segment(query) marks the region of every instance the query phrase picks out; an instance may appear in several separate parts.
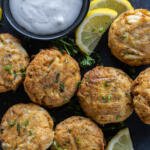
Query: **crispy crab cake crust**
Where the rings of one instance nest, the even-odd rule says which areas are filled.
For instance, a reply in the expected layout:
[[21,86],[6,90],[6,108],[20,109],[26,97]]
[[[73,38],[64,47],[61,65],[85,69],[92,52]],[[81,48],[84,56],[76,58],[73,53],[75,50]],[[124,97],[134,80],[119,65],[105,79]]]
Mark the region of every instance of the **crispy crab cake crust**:
[[101,124],[115,123],[123,121],[129,117],[133,111],[132,106],[131,88],[132,80],[129,76],[122,71],[118,69],[110,67],[102,67],[98,66],[93,69],[85,74],[78,91],[78,95],[80,104],[86,115],[90,117],[98,123]]
[[65,120],[57,125],[55,131],[54,143],[52,147],[52,150],[56,150],[60,148],[60,149],[67,150],[104,150],[104,137],[102,132],[100,128],[93,122],[90,119],[82,117],[77,116],[73,116]]
[[16,89],[22,81],[25,71],[26,68],[29,62],[29,58],[28,55],[23,47],[21,46],[20,41],[11,35],[9,34],[0,34],[0,93],[6,92],[12,90],[16,90]]
[[53,121],[47,111],[40,107],[36,105],[32,104],[17,104],[8,109],[8,110],[5,114],[2,119],[1,126],[1,130],[0,139],[2,143],[2,146],[3,150],[45,150],[52,144],[54,136],[53,127]]
[[121,61],[129,65],[134,66],[138,66],[143,65],[150,64],[150,11],[143,9],[134,9],[136,10],[131,10],[124,13],[119,16],[112,24],[109,31],[109,47],[111,48],[112,54],[116,57]]
[[50,49],[48,50],[43,50],[38,54],[35,57],[33,61],[32,61],[27,69],[27,72],[24,84],[25,90],[33,102],[43,105],[50,107],[48,108],[58,107],[63,105],[70,101],[71,97],[73,96],[77,89],[78,84],[81,79],[80,73],[80,69],[78,64],[72,57],[65,53],[62,53],[55,49]]
[[140,73],[138,77],[137,77],[133,83],[132,90],[132,91],[134,98],[133,100],[135,109],[136,112],[142,121],[146,124],[150,124],[150,68],[149,68],[145,70]]

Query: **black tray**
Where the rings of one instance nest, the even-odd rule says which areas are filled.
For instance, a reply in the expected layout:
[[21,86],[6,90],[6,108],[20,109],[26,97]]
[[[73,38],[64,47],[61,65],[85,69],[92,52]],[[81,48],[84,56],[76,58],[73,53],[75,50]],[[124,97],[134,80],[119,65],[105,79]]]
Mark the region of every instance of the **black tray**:
[[[129,127],[131,134],[135,150],[150,150],[150,126],[146,125],[143,124],[139,119],[135,113],[133,113],[133,114],[130,118],[125,121],[125,125],[126,126]],[[101,63],[105,66],[111,66],[123,69],[126,73],[127,73],[134,79],[139,73],[141,71],[148,67],[149,66],[135,67],[130,67],[122,63],[112,56],[109,49],[107,45],[107,32],[106,34],[102,39],[96,49],[97,52],[100,53],[102,58]],[[0,94],[0,118],[1,118],[9,107],[17,103],[26,103],[31,102],[28,97],[24,91],[23,86],[21,85],[16,92],[9,92],[4,94]],[[70,116],[75,115],[84,115],[78,103],[77,98],[75,95],[70,103],[60,108],[55,109],[51,110],[48,110],[52,116],[55,122],[55,125],[59,122]],[[8,32],[20,38],[22,41],[23,46],[26,48],[30,56],[34,55],[35,54],[39,51],[39,49],[48,47],[49,43],[50,42],[41,42],[32,40],[28,40],[28,39],[17,34],[9,25],[6,21],[5,19],[4,19],[1,26],[0,27],[0,33],[3,33]],[[124,126],[124,125],[120,124],[115,124],[117,125],[109,125],[102,127],[106,138],[107,140],[112,136],[118,131],[118,128],[123,128]],[[145,8],[150,9],[150,0],[131,0],[131,2],[135,8]],[[89,69],[82,69],[82,75],[88,70],[92,68],[87,68]],[[0,0],[1,4],[2,0]]]

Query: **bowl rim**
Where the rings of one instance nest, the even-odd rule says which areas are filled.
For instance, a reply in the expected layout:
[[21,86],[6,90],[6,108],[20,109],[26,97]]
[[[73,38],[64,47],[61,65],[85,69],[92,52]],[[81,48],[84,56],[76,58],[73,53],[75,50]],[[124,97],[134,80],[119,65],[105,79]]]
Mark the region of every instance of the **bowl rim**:
[[64,36],[74,31],[79,25],[82,21],[86,15],[89,9],[90,4],[90,0],[83,0],[83,4],[79,15],[72,25],[71,25],[66,29],[65,30],[54,34],[46,35],[38,35],[30,32],[25,29],[18,24],[13,17],[11,13],[11,11],[9,5],[9,0],[3,0],[2,3],[2,7],[4,12],[4,16],[9,24],[10,24],[12,28],[20,34],[27,37],[31,39],[38,40],[46,41],[56,39]]

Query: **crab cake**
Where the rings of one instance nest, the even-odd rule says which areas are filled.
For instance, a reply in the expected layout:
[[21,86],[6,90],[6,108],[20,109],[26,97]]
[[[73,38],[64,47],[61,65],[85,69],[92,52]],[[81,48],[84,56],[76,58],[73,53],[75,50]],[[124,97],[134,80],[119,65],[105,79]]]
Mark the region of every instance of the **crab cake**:
[[136,113],[137,113],[140,118],[145,124],[149,124],[150,126],[150,68],[149,68],[145,70],[140,73],[138,77],[137,77],[133,83],[132,90],[132,91],[134,98],[133,100]]
[[0,139],[1,141],[3,150],[45,150],[49,148],[53,141],[54,136],[53,127],[53,121],[47,111],[40,107],[36,105],[32,104],[18,104],[11,107],[2,118],[1,127]]
[[52,150],[56,150],[60,149],[67,150],[104,150],[104,137],[102,132],[100,128],[93,122],[90,119],[82,117],[77,116],[73,116],[65,120],[57,125],[55,131],[54,143],[53,144]]
[[0,93],[9,91],[14,90],[18,87],[24,77],[26,68],[29,62],[29,58],[28,55],[23,47],[21,46],[20,41],[11,35],[9,34],[0,34]]
[[81,78],[80,75],[80,69],[77,62],[70,56],[68,54],[59,52],[59,51],[54,49],[51,49],[47,50],[43,50],[38,54],[36,56],[27,69],[27,72],[24,84],[25,90],[33,102],[43,105],[47,106],[50,108],[57,107],[61,106],[70,101],[71,98],[74,94],[77,89],[77,86]]
[[98,123],[101,124],[115,123],[123,121],[129,117],[133,111],[132,106],[131,89],[132,79],[126,74],[122,71],[118,69],[110,67],[103,67],[97,66],[97,67],[93,69],[85,74],[80,86],[78,93],[79,101],[82,108],[86,114],[86,115],[90,117]]
[[131,10],[126,12],[122,14],[113,22],[109,31],[109,47],[111,48],[112,54],[116,57],[121,61],[131,66],[138,66],[143,65],[150,64],[150,11],[143,9],[134,9],[136,10]]

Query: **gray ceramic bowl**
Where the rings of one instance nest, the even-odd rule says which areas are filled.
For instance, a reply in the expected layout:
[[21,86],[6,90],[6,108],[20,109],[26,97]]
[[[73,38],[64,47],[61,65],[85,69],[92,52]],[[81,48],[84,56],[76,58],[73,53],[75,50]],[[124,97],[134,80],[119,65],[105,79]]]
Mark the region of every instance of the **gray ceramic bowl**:
[[17,23],[14,19],[11,13],[9,6],[9,0],[3,0],[3,4],[2,4],[4,12],[4,17],[6,17],[6,18],[9,23],[16,31],[25,36],[32,39],[39,40],[50,40],[58,38],[68,34],[72,33],[75,29],[82,21],[86,15],[89,8],[90,0],[83,0],[83,4],[80,14],[73,24],[70,27],[63,31],[59,32],[55,34],[45,35],[37,35],[26,30],[24,28],[17,24]]

